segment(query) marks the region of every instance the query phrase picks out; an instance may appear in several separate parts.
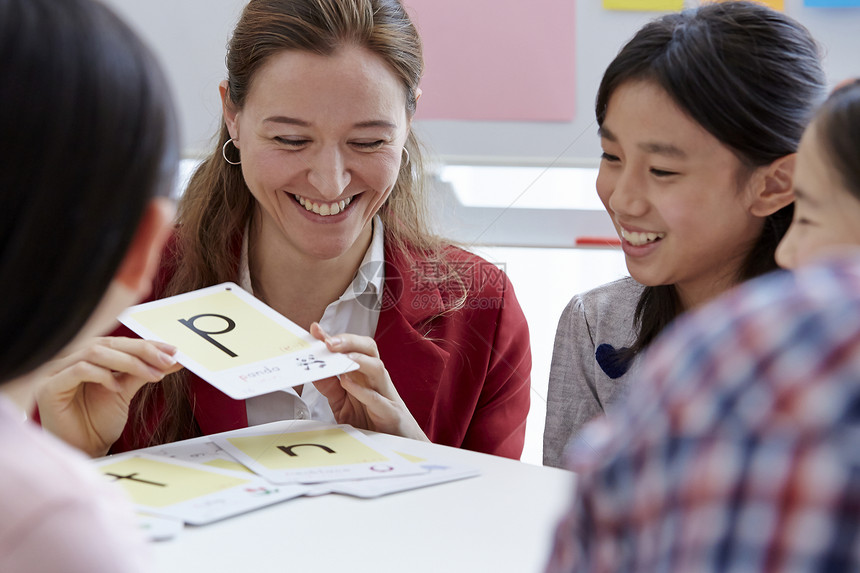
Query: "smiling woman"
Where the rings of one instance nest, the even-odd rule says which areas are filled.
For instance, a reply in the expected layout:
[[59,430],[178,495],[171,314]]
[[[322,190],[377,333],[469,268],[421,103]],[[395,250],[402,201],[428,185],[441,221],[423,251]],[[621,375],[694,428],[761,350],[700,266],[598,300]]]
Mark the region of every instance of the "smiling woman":
[[544,463],[561,466],[564,447],[586,422],[626,395],[639,355],[673,319],[741,282],[776,268],[774,252],[791,219],[793,159],[801,134],[825,86],[816,44],[804,27],[784,15],[754,2],[715,3],[657,19],[643,27],[608,66],[597,93],[596,114],[603,150],[596,189],[619,234],[631,277],[574,297],[561,317],[554,345],[544,440]]
[[[169,376],[159,383],[146,385],[130,403],[107,412],[88,399],[93,381],[71,368],[57,376],[52,386],[66,389],[66,401],[53,401],[44,425],[80,448],[99,454],[277,420],[309,417],[516,458],[521,454],[529,405],[531,359],[526,321],[505,274],[496,267],[429,233],[421,149],[411,129],[423,67],[421,41],[399,0],[251,0],[244,10],[227,50],[228,78],[220,84],[224,121],[212,152],[194,174],[179,204],[179,223],[153,290],[157,299],[231,280],[360,365],[358,370],[340,377],[237,402],[187,372],[170,373],[171,368],[143,359],[149,343],[122,337],[94,341],[89,359],[134,387]],[[103,347],[122,348],[105,361]]]
[[[397,179],[411,120],[406,111],[406,90],[382,58],[360,46],[344,46],[329,56],[293,50],[273,55],[257,73],[254,89],[249,93],[241,110],[230,101],[227,81],[221,83],[225,120],[234,146],[239,152],[244,179],[258,206],[258,215],[250,220],[250,240],[256,251],[249,254],[255,293],[269,299],[262,285],[284,283],[275,274],[306,267],[327,267],[325,274],[338,279],[316,286],[320,298],[330,299],[342,293],[371,243],[372,219],[390,195]],[[296,321],[306,328],[322,314],[321,309],[306,305]],[[280,258],[286,265],[259,265],[259,261]]]

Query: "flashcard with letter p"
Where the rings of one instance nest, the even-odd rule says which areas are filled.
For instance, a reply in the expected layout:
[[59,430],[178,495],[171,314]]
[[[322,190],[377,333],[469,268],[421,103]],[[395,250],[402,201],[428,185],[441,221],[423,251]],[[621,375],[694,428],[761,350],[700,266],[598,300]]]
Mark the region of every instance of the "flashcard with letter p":
[[232,398],[243,399],[341,374],[359,368],[344,355],[330,352],[322,342],[233,283],[229,282],[128,308],[120,317],[120,321],[145,339],[166,342],[178,348],[176,359],[181,364]]

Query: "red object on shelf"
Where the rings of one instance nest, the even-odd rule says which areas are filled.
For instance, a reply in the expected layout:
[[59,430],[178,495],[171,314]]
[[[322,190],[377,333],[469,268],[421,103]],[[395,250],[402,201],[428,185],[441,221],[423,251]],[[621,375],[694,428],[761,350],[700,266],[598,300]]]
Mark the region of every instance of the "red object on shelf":
[[620,239],[616,237],[597,237],[584,236],[575,238],[575,246],[589,246],[612,247],[620,247],[621,243]]

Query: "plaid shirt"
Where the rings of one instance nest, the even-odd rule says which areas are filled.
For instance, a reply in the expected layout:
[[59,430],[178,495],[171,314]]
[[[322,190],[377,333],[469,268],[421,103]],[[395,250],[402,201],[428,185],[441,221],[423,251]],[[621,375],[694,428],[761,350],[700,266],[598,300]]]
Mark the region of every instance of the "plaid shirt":
[[646,354],[628,400],[606,418],[594,422],[569,449],[570,467],[578,472],[578,489],[571,508],[559,525],[547,572],[576,571],[677,571],[701,573],[715,571],[860,571],[860,260],[844,259],[790,273],[771,274],[741,287],[712,304],[677,321]]

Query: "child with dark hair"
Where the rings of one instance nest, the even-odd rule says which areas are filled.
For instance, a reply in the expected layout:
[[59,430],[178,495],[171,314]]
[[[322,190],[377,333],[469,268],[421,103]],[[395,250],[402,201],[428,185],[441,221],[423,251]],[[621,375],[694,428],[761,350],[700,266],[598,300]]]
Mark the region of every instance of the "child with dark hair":
[[[42,382],[49,374],[53,357],[72,351],[82,340],[110,330],[119,311],[146,294],[174,214],[170,193],[179,156],[174,111],[164,77],[149,52],[132,31],[104,6],[90,0],[0,0],[0,129],[7,141],[0,159],[0,276],[0,409],[0,570],[5,573],[47,571],[111,573],[145,570],[145,548],[128,501],[75,451],[26,420]],[[151,353],[173,363],[173,348],[151,345]]]
[[627,393],[639,355],[672,320],[743,281],[777,268],[773,252],[791,221],[794,154],[803,131],[825,89],[817,45],[803,26],[782,14],[752,2],[715,3],[659,18],[644,26],[620,52],[606,70],[597,94],[596,113],[603,152],[596,189],[618,231],[631,276],[574,297],[560,318],[551,365],[544,445],[544,464],[560,467],[565,444],[584,424]]
[[794,268],[814,258],[860,245],[860,154],[860,80],[852,80],[839,86],[821,108],[800,142],[794,182],[795,212],[792,224],[776,251],[777,262],[784,268]]
[[[570,468],[577,472],[576,499],[559,526],[548,570],[553,573],[580,571],[699,571],[856,571],[860,566],[860,460],[856,452],[860,423],[860,293],[860,169],[856,160],[860,146],[860,83],[855,81],[835,91],[823,106],[800,140],[795,177],[797,204],[793,225],[776,252],[781,265],[795,267],[792,273],[774,273],[751,282],[677,321],[648,348],[629,398],[603,418],[587,425],[568,453]],[[826,253],[826,260],[809,264]]]

